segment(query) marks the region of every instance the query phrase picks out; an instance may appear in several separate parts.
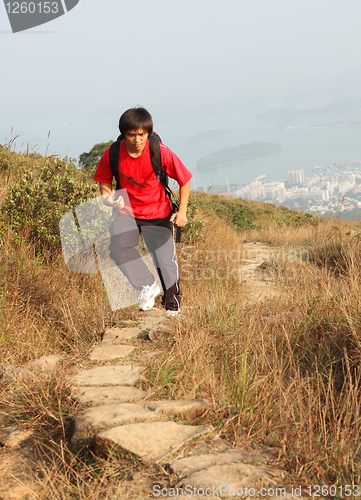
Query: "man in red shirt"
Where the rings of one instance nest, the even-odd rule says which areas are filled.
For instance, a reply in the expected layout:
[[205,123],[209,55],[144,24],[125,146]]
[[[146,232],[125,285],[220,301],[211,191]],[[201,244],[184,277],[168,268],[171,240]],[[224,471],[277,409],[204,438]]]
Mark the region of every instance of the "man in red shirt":
[[161,282],[164,294],[163,300],[166,310],[166,317],[177,316],[180,311],[181,293],[179,285],[179,276],[173,234],[173,224],[178,227],[183,227],[187,222],[186,214],[189,195],[191,174],[179,159],[171,150],[160,142],[161,163],[167,175],[179,183],[179,207],[176,213],[172,213],[172,206],[163,185],[154,172],[151,161],[148,136],[154,131],[152,117],[146,109],[138,107],[127,110],[119,119],[119,128],[123,138],[119,148],[119,172],[120,188],[127,191],[128,201],[120,196],[113,200],[112,185],[112,172],[109,157],[109,147],[102,156],[94,177],[99,184],[104,204],[113,208],[113,220],[111,231],[110,256],[115,262],[134,288],[140,291],[138,305],[140,310],[147,310],[154,306],[154,298],[162,291],[145,264],[141,259],[136,247],[139,243],[140,231],[151,254]]

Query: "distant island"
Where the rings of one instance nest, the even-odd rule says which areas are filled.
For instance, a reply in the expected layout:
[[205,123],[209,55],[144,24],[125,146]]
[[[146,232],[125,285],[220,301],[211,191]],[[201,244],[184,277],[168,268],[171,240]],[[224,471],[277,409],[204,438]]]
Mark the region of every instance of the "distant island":
[[225,148],[212,154],[202,158],[197,162],[196,167],[199,170],[206,170],[218,168],[229,165],[244,162],[246,162],[262,158],[264,155],[283,150],[279,145],[269,142],[254,142],[234,147]]
[[196,135],[188,138],[185,142],[185,144],[189,145],[191,144],[195,144],[208,141],[216,138],[233,134],[234,133],[227,130],[207,130]]
[[361,127],[361,116],[357,116],[349,119],[345,121],[337,122],[333,122],[324,124],[307,126],[289,126],[279,125],[278,128],[285,129],[314,129],[318,128],[341,127]]

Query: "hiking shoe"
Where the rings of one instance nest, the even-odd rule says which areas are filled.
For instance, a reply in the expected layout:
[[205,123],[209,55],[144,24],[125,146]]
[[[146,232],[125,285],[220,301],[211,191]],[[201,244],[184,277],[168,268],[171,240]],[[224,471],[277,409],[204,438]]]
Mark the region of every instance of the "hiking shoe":
[[143,286],[142,290],[138,298],[138,306],[139,310],[141,310],[145,311],[151,309],[154,305],[155,301],[155,297],[161,292],[161,290],[159,286],[155,281],[152,285],[147,285]]
[[176,317],[180,315],[180,309],[179,309],[175,311],[171,310],[167,310],[165,316],[167,318],[171,318]]

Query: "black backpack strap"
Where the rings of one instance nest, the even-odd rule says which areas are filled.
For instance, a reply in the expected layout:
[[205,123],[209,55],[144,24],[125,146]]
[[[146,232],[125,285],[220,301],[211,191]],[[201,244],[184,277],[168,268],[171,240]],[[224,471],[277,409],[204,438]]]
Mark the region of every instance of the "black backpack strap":
[[[149,137],[149,141],[151,158],[152,166],[158,180],[160,180],[164,188],[166,194],[170,199],[172,201],[172,196],[173,194],[168,184],[168,177],[162,165],[161,160],[160,145],[161,139],[157,134],[153,133]],[[173,209],[174,209],[173,203],[172,203]]]
[[151,135],[148,137],[150,150],[151,160],[152,166],[158,180],[162,180],[163,175],[164,171],[161,164],[160,141],[159,137],[154,135]]
[[119,171],[119,151],[120,143],[122,139],[122,136],[120,135],[117,140],[110,146],[109,153],[109,159],[111,167],[112,174],[116,181],[116,190],[120,190]]

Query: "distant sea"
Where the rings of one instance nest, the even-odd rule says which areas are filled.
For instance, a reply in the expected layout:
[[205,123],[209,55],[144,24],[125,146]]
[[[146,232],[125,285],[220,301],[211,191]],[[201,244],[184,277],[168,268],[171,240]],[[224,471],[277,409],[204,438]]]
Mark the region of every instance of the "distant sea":
[[[163,140],[181,159],[193,174],[192,187],[208,187],[212,184],[225,185],[228,177],[229,184],[247,184],[260,175],[265,175],[268,181],[287,179],[287,171],[291,169],[303,169],[306,177],[312,175],[312,167],[322,165],[328,166],[338,162],[361,161],[361,127],[332,127],[310,129],[300,128],[282,129],[277,127],[277,121],[260,121],[255,118],[264,109],[251,112],[209,116],[204,118],[193,118],[181,119],[170,122],[157,123],[157,129]],[[221,149],[257,141],[273,142],[281,146],[282,151],[268,155],[262,159],[244,163],[231,165],[212,170],[197,171],[196,164],[199,159]],[[293,127],[304,127],[344,121],[361,114],[361,112],[299,119],[290,125]],[[233,134],[197,144],[185,145],[186,139],[201,132],[216,129],[230,130]],[[312,107],[319,108],[325,103],[312,103]],[[284,103],[275,103],[270,109],[281,107]]]

